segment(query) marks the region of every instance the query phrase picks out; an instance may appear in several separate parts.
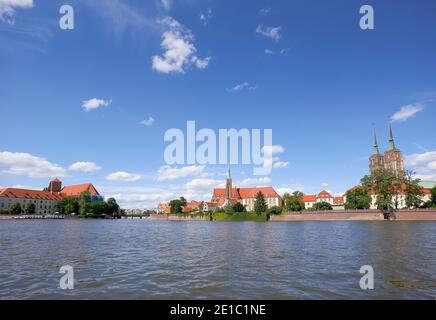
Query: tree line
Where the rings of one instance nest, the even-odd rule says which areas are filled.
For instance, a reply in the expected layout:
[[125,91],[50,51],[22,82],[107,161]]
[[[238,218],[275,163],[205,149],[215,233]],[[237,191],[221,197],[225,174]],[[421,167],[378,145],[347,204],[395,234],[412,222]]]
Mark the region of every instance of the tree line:
[[[64,215],[70,215],[77,214],[82,216],[97,217],[107,216],[118,217],[124,215],[124,210],[121,209],[114,198],[108,198],[107,201],[102,200],[92,201],[89,191],[83,191],[80,195],[78,199],[74,197],[68,196],[64,198],[55,205],[54,210],[56,213]],[[23,208],[20,203],[14,203],[10,208],[9,212],[14,215],[18,215],[23,213],[28,214],[32,214],[36,213],[36,207],[34,203],[27,203]]]

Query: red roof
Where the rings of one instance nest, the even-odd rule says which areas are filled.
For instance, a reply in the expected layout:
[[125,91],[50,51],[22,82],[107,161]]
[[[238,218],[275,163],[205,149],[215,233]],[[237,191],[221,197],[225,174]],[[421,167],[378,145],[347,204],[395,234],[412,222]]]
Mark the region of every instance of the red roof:
[[70,196],[80,196],[81,193],[85,191],[89,191],[90,195],[93,196],[98,196],[100,195],[93,185],[89,183],[87,184],[83,184],[77,185],[67,186],[62,189],[60,193],[63,195]]
[[324,190],[323,190],[317,194],[317,197],[320,198],[333,198],[333,197],[328,191]]
[[[273,198],[280,197],[274,189],[275,188],[269,187],[257,187],[255,188],[233,188],[232,191],[232,198],[235,199],[240,199],[255,198],[258,192],[262,192],[264,196],[265,197],[269,198]],[[213,194],[213,199],[224,198],[225,198],[225,194],[226,192],[225,188],[215,188]]]
[[303,198],[303,202],[315,202],[316,200],[316,195],[304,195]]
[[0,197],[13,198],[29,199],[40,200],[53,200],[58,201],[62,200],[62,196],[61,195],[45,191],[33,190],[25,189],[11,188],[8,188],[0,190]]
[[[221,198],[225,198],[226,194],[226,189],[224,188],[215,188],[213,192],[213,199]],[[235,198],[240,198],[240,196],[238,190],[239,189],[233,188],[232,191],[232,197]]]
[[338,196],[340,197],[334,197],[334,204],[337,204],[344,203],[344,197],[342,196]]

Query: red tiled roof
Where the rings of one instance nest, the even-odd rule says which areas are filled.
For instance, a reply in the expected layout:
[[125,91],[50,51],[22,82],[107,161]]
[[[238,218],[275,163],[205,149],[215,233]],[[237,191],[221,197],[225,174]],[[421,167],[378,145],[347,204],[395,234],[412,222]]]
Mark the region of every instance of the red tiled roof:
[[61,195],[45,191],[33,190],[25,189],[11,188],[8,188],[0,190],[0,197],[13,198],[27,199],[42,200],[53,200],[58,201],[62,200],[63,197]]
[[261,192],[264,196],[265,197],[272,198],[279,197],[279,196],[275,190],[271,187],[257,187],[255,188],[242,188],[238,189],[240,194],[241,198],[255,198],[258,193]]
[[81,193],[85,191],[89,191],[90,195],[93,196],[98,196],[100,195],[93,185],[89,183],[87,184],[82,184],[78,185],[66,186],[62,189],[60,193],[63,195],[70,196],[80,196]]
[[337,204],[344,203],[344,197],[342,196],[338,196],[340,197],[334,197],[334,204]]
[[[219,198],[225,198],[226,194],[226,189],[224,188],[215,188],[213,192],[213,197],[214,199]],[[232,197],[235,198],[240,198],[240,196],[237,188],[233,188],[232,191]]]
[[325,190],[323,190],[317,194],[317,197],[320,198],[333,198],[333,197],[330,193]]
[[317,198],[316,199],[316,195],[304,195],[303,198],[303,202],[315,202]]
[[[269,187],[258,187],[254,188],[233,188],[232,191],[232,198],[235,199],[240,199],[255,198],[258,192],[262,192],[264,196],[264,197],[271,198],[280,197],[274,189],[275,188]],[[213,194],[213,199],[225,198],[225,192],[226,192],[225,188],[215,188]]]

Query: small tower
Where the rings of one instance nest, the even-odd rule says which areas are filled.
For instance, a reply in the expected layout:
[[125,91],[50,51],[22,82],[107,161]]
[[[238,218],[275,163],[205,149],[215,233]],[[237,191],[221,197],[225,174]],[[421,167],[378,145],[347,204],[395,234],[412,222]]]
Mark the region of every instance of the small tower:
[[50,181],[49,187],[49,191],[52,193],[59,193],[62,189],[62,181],[57,178],[53,179],[55,180]]
[[232,182],[230,166],[229,166],[228,170],[228,174],[226,182],[225,196],[227,200],[230,200],[232,197]]

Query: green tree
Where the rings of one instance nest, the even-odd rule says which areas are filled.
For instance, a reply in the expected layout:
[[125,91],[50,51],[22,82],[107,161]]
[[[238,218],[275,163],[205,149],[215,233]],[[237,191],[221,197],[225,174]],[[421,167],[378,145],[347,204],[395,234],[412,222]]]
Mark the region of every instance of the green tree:
[[287,210],[290,211],[302,211],[306,208],[305,207],[303,200],[303,196],[304,197],[303,193],[299,191],[295,191],[292,195],[286,194],[284,196],[285,205]]
[[333,208],[331,204],[327,202],[316,202],[312,207],[311,209],[314,211],[324,211],[333,210]]
[[89,205],[88,203],[89,207],[90,213],[97,216],[100,216],[107,213],[108,211],[108,205],[106,202],[102,201],[94,201],[96,202],[91,202]]
[[115,198],[109,198],[107,201],[107,208],[108,212],[106,212],[110,215],[114,215],[118,214],[120,208],[118,204],[117,203]]
[[24,210],[26,214],[34,214],[36,211],[36,207],[34,203],[27,203],[25,207],[25,210]]
[[432,206],[435,207],[436,207],[436,184],[431,190],[431,198]]
[[179,214],[183,212],[183,207],[186,206],[187,203],[185,198],[181,197],[180,199],[177,199],[170,201],[171,214]]
[[62,200],[63,211],[62,213],[67,215],[71,215],[71,214],[80,212],[80,208],[79,201],[78,202],[75,198],[68,196]]
[[79,211],[81,215],[86,215],[86,214],[91,212],[91,198],[90,193],[89,191],[85,191],[81,193],[79,197]]
[[240,203],[241,202],[235,202],[237,203],[233,204],[232,209],[233,212],[238,213],[246,212],[246,210],[245,206]]
[[270,215],[278,215],[282,214],[283,210],[283,208],[278,206],[272,206],[271,208],[267,209],[266,213]]
[[397,201],[398,197],[398,193],[401,191],[402,178],[395,175],[392,171],[384,169],[379,169],[374,172],[372,176],[366,176],[361,179],[362,186],[369,190],[373,190],[376,195],[376,204],[378,209],[386,211],[390,211],[394,209],[398,209],[398,205]]
[[258,215],[262,214],[262,213],[266,212],[267,208],[267,205],[263,194],[260,190],[256,195],[256,199],[254,205],[254,212]]
[[405,191],[405,203],[408,208],[419,208],[423,202],[422,198],[424,194],[423,189],[420,185],[420,179],[415,178],[415,172],[407,170],[404,175]]
[[371,204],[371,197],[368,192],[368,188],[360,187],[358,187],[351,191],[346,194],[346,198],[345,209],[353,210],[358,209],[369,209]]
[[14,203],[10,208],[10,210],[11,214],[18,215],[22,213],[22,208],[20,204],[18,203]]

